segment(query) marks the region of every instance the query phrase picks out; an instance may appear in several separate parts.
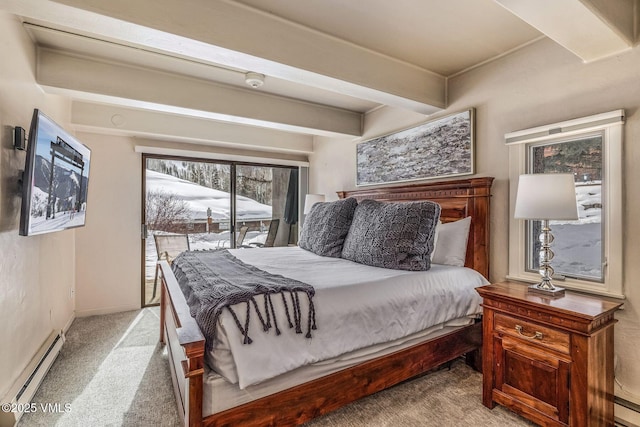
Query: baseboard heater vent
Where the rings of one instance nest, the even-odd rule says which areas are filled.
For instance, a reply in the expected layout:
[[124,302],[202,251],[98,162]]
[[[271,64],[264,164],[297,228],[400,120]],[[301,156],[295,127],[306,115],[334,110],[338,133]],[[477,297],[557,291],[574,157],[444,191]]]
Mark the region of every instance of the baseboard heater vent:
[[614,401],[615,405],[615,425],[622,427],[640,427],[640,405],[615,395]]
[[[30,403],[37,390],[59,353],[65,340],[64,332],[60,331],[53,331],[48,337],[14,384],[3,402],[7,403],[16,404],[18,407]],[[17,423],[22,415],[21,413],[13,413],[15,419],[14,424]],[[1,426],[4,427],[4,421]]]

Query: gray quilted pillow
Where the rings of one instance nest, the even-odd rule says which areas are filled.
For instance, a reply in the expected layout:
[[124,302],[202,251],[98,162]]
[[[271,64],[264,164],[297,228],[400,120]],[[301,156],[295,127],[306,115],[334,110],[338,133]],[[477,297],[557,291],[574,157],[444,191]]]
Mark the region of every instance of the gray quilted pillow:
[[357,204],[356,198],[349,198],[332,202],[323,202],[314,204],[310,212],[306,217],[298,245],[302,248],[322,256],[335,257],[340,257],[345,239],[349,230]]
[[363,200],[357,206],[349,233],[345,241],[342,253],[342,257],[349,260],[368,265],[386,268],[417,271],[430,269],[431,265],[430,255],[433,250],[435,231],[440,215],[440,205],[429,201],[400,203],[385,203],[372,200]]

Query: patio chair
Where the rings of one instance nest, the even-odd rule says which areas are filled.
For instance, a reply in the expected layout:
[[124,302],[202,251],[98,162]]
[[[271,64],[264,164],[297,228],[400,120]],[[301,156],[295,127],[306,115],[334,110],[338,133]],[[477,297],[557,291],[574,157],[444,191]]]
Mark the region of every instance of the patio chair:
[[[181,253],[190,249],[188,234],[154,234],[154,237],[158,261],[165,260],[170,264]],[[155,298],[157,290],[157,282],[158,278],[159,264],[156,264],[156,267],[152,299]]]
[[245,225],[244,225],[239,228],[239,230],[238,235],[236,239],[236,248],[246,247],[248,246],[242,244],[246,236],[249,226]]
[[273,247],[276,239],[277,233],[279,227],[280,219],[272,219],[270,223],[269,228],[266,239],[264,244],[256,242],[252,242],[251,245],[254,245],[258,247]]

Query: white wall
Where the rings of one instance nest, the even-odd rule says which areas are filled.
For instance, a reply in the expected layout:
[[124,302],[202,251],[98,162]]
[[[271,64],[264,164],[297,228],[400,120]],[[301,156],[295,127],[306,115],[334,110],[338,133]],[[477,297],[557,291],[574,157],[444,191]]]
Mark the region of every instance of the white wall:
[[[491,221],[492,242],[491,247],[491,281],[503,280],[507,273],[508,236],[508,150],[504,143],[504,134],[508,132],[622,108],[626,111],[627,121],[625,127],[625,226],[626,227],[624,285],[627,298],[624,309],[615,316],[621,321],[616,325],[615,351],[618,357],[617,379],[635,402],[640,402],[640,353],[637,349],[640,338],[640,290],[636,280],[640,275],[640,239],[632,237],[640,235],[640,197],[636,190],[640,177],[640,169],[637,165],[640,160],[640,116],[637,111],[640,106],[640,49],[604,60],[586,64],[553,42],[545,39],[513,54],[451,79],[449,83],[449,107],[444,115],[472,107],[476,107],[476,168],[478,176],[494,176]],[[336,198],[335,191],[355,188],[355,140],[318,138],[314,144],[314,153],[310,158],[310,192],[327,194],[329,198]],[[365,139],[376,136],[423,121],[420,117],[386,108],[369,113],[365,119]]]
[[74,277],[75,247],[73,230],[44,235],[28,237],[19,236],[18,231],[21,199],[18,190],[18,171],[24,169],[25,153],[13,150],[13,126],[20,126],[28,130],[34,108],[39,108],[61,125],[68,128],[70,108],[69,102],[59,97],[45,95],[35,84],[34,78],[35,62],[35,49],[19,21],[13,16],[0,12],[0,119],[0,344],[0,400],[6,393],[52,330],[60,330],[73,319],[73,301],[69,293],[75,285]]
[[138,309],[141,305],[141,241],[140,237],[141,199],[141,155],[134,151],[135,140],[131,138],[85,133],[78,133],[77,137],[92,150],[90,176],[87,205],[86,226],[76,230],[76,281],[77,285],[76,298],[76,312],[78,316],[84,316]]

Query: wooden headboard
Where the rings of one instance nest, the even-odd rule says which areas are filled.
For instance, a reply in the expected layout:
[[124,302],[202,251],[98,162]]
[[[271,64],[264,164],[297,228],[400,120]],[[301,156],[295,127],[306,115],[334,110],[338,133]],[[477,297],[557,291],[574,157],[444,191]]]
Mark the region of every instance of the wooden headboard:
[[378,188],[369,188],[337,192],[340,198],[354,197],[358,200],[371,199],[388,202],[401,202],[431,200],[441,205],[441,221],[448,222],[459,220],[468,216],[472,217],[465,266],[472,268],[489,279],[490,223],[490,191],[494,177],[482,177],[468,179]]

